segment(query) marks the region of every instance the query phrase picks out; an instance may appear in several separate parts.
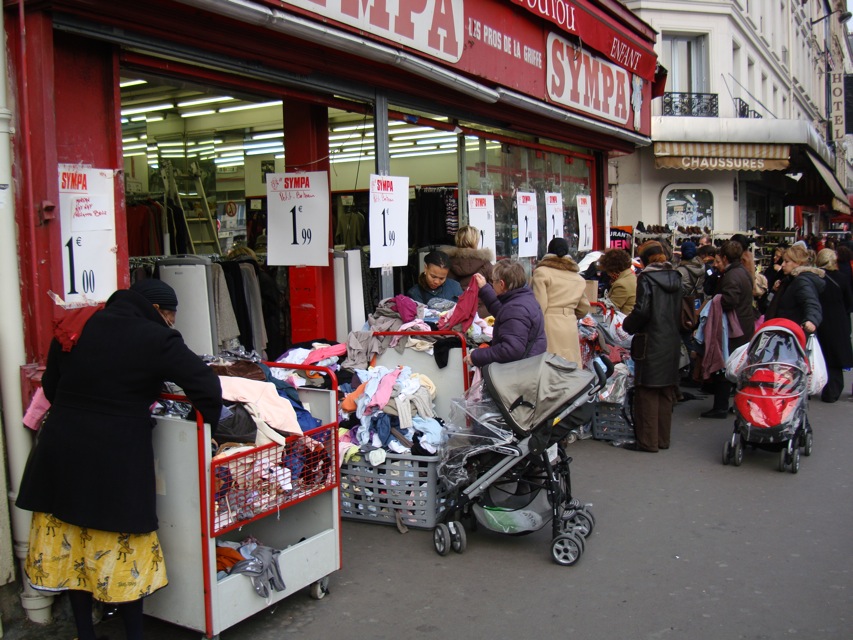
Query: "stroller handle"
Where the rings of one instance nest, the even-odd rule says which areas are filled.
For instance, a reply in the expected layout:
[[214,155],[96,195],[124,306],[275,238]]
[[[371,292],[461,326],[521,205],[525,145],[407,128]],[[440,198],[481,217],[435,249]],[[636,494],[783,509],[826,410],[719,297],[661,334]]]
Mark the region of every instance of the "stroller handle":
[[596,357],[592,362],[593,368],[598,379],[598,386],[603,387],[606,383],[607,380],[614,371],[614,366],[611,360],[606,356],[601,355]]

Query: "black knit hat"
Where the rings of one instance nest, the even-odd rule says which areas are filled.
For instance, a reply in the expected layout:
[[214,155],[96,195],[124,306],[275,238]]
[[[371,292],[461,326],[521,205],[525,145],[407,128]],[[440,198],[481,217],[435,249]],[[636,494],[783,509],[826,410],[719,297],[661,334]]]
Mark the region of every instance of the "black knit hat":
[[138,280],[129,289],[142,295],[152,304],[157,304],[160,309],[167,311],[176,311],[178,303],[177,297],[173,288],[165,282],[155,278]]
[[569,246],[567,241],[561,237],[554,237],[549,243],[547,249],[548,253],[554,254],[558,257],[563,257],[567,255],[569,251]]

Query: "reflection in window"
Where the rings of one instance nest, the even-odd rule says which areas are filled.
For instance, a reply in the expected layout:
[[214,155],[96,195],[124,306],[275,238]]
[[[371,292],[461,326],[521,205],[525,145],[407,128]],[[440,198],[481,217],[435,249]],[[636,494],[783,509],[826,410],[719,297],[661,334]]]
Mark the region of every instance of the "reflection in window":
[[709,190],[693,188],[679,188],[668,191],[666,197],[666,223],[672,228],[679,226],[696,226],[713,228],[713,195]]

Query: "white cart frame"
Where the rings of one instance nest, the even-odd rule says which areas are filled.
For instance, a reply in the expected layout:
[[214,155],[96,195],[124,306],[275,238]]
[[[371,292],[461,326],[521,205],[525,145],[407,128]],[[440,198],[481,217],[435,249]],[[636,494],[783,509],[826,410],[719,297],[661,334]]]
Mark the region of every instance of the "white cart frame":
[[[214,492],[211,481],[211,430],[208,424],[164,416],[158,417],[153,439],[157,474],[157,509],[160,526],[158,533],[168,572],[169,585],[144,599],[144,614],[191,629],[202,631],[205,638],[214,639],[224,630],[310,585],[312,597],[323,598],[329,574],[341,568],[341,544],[339,498],[339,466],[337,462],[337,428],[331,429],[332,480],[318,493],[300,502],[282,505],[280,510],[220,535],[211,535],[211,516]],[[278,561],[286,590],[272,591],[268,600],[257,595],[248,576],[235,574],[216,580],[216,538],[239,541],[250,534],[267,546],[281,550]],[[333,381],[333,390],[299,388],[301,402],[310,404],[311,414],[326,425],[337,421],[337,383],[331,371],[322,367],[286,365],[287,369],[305,369],[327,373]]]

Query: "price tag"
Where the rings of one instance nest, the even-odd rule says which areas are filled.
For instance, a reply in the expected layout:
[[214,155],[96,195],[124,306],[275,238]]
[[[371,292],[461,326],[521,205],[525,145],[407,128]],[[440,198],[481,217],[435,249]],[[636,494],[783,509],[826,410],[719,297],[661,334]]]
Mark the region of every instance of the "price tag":
[[329,232],[330,202],[327,172],[307,172],[303,173],[267,173],[267,225],[268,247],[267,260],[269,265],[286,265],[329,266]]
[[408,264],[408,220],[409,178],[377,175],[373,174],[370,178],[369,220],[371,268],[377,268],[387,266],[402,266]]
[[470,225],[477,228],[480,233],[479,249],[490,248],[494,256],[497,256],[495,235],[496,234],[494,196],[492,195],[468,195],[468,212]]
[[578,251],[590,251],[593,245],[592,236],[593,224],[591,198],[589,195],[577,195],[578,221],[578,232],[579,236]]
[[546,232],[548,243],[552,239],[558,237],[564,237],[563,199],[561,193],[553,193],[545,192],[546,204]]
[[117,288],[115,217],[115,172],[110,169],[98,169],[64,164],[59,166],[59,201],[61,240],[63,247],[63,297],[67,308],[105,301]]
[[538,250],[538,223],[537,198],[535,192],[524,192],[518,191],[517,196],[518,222],[518,257],[536,257]]

